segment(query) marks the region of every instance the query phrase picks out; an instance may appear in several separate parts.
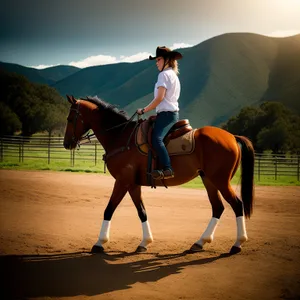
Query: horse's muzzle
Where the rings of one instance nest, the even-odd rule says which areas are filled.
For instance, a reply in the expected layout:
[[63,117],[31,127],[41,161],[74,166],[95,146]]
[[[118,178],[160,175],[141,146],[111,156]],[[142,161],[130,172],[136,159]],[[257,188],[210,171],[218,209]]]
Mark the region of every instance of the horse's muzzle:
[[72,150],[76,147],[76,143],[71,141],[72,142],[66,141],[64,141],[64,148],[67,150]]

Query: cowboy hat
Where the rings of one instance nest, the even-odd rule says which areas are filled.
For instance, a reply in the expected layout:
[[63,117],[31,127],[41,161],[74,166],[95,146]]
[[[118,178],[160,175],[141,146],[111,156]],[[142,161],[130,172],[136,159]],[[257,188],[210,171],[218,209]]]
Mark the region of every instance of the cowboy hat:
[[167,57],[172,58],[176,60],[178,60],[182,58],[182,54],[176,51],[172,51],[171,49],[164,46],[158,46],[156,49],[156,55],[155,57],[149,56],[149,60],[153,60],[157,58],[158,57]]

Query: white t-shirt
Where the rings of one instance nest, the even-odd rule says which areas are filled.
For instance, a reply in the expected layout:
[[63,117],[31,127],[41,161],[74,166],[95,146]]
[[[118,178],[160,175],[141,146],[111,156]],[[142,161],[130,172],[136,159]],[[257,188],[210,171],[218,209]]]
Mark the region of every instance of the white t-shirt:
[[172,68],[168,68],[159,73],[157,82],[155,85],[154,93],[154,97],[156,97],[158,92],[158,88],[162,86],[162,87],[166,88],[166,91],[165,96],[161,102],[156,108],[156,112],[158,113],[164,111],[179,111],[179,105],[178,101],[180,94],[180,82],[177,75]]

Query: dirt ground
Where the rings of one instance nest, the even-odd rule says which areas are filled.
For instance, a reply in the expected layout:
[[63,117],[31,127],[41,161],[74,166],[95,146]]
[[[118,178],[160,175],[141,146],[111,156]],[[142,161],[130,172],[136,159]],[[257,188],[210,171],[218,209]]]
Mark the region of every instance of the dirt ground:
[[[206,244],[203,252],[190,254],[186,251],[201,236],[211,217],[211,209],[205,190],[194,190],[177,187],[152,189],[147,187],[143,188],[143,195],[154,239],[146,254],[138,254],[134,252],[142,237],[141,225],[133,204],[127,194],[112,218],[110,241],[107,245],[105,253],[92,255],[88,252],[97,240],[105,208],[111,193],[114,181],[112,177],[103,175],[50,172],[0,170],[0,241],[1,299],[154,299],[300,299],[300,187],[256,187],[256,199],[253,216],[246,222],[249,239],[245,244],[241,253],[231,256],[227,255],[236,238],[236,223],[234,215],[228,204],[224,203],[226,208],[211,244]],[[239,193],[239,187],[234,188]]]

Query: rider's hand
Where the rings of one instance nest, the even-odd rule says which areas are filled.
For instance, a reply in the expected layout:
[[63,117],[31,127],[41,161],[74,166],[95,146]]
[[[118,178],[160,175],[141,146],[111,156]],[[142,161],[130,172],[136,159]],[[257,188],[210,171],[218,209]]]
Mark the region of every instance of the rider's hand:
[[138,115],[143,115],[144,113],[144,108],[142,109],[137,109],[137,111],[136,111]]

